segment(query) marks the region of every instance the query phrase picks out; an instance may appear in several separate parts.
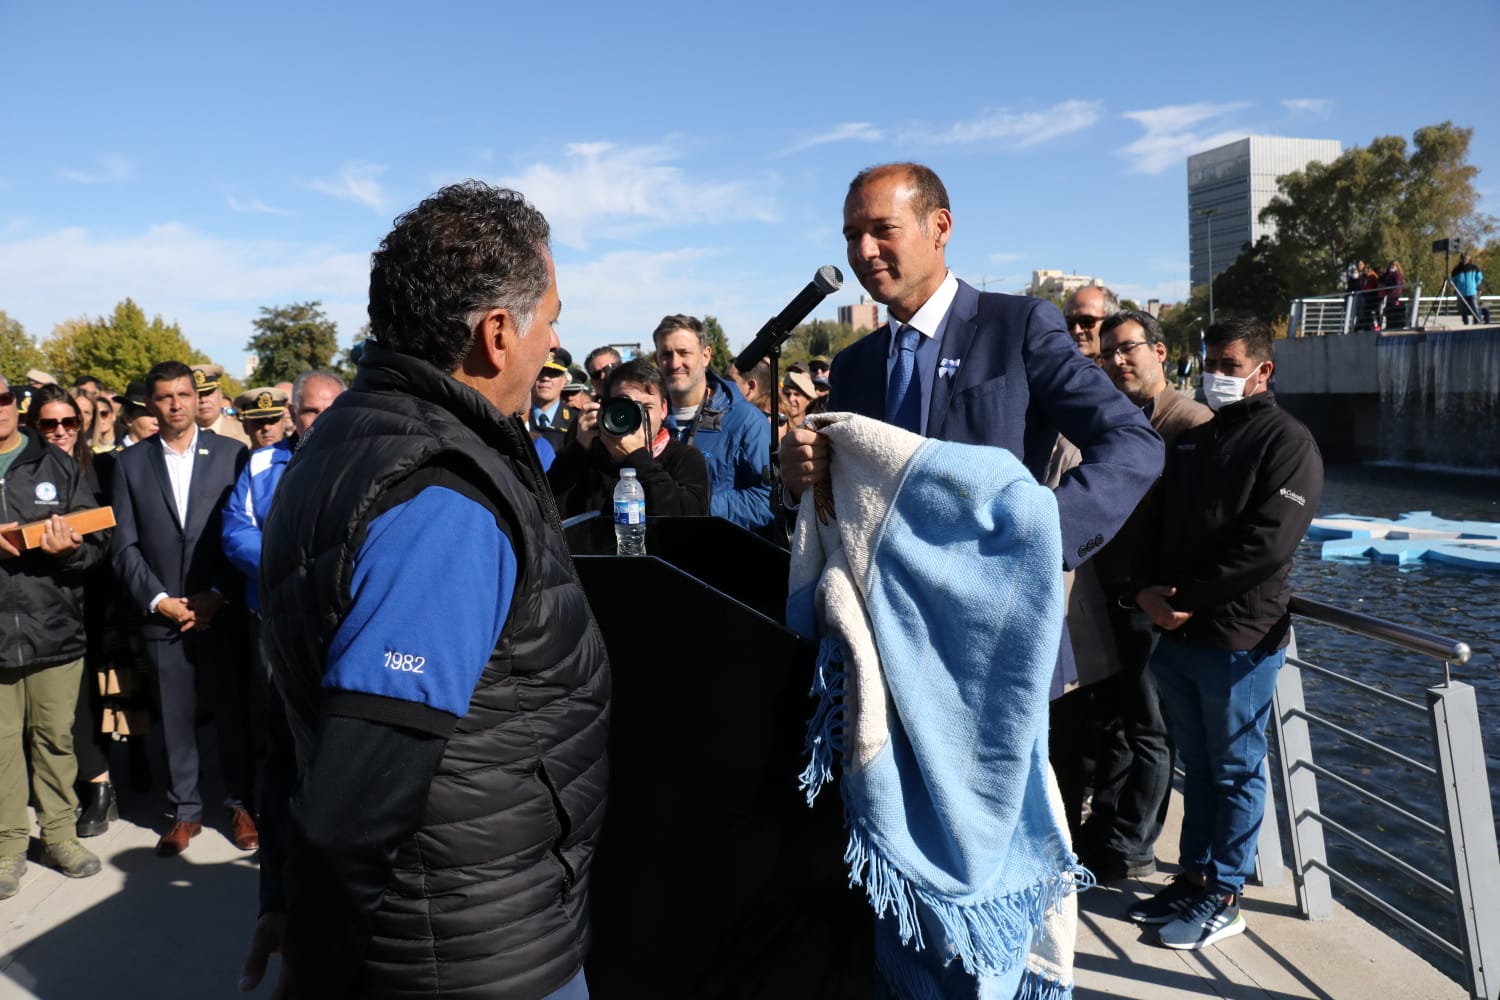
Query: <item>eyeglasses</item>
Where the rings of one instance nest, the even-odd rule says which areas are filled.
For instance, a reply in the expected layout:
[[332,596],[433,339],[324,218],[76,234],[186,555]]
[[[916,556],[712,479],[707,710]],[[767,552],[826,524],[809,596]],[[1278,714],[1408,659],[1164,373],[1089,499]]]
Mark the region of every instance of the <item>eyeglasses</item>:
[[1147,342],[1143,341],[1136,341],[1134,342],[1128,342],[1118,345],[1113,348],[1101,350],[1101,356],[1106,359],[1113,359],[1117,361],[1122,357],[1135,349],[1143,346],[1147,346]]
[[0,407],[6,407],[16,404],[16,394],[11,391],[0,392]]
[[46,418],[38,419],[36,423],[37,429],[44,433],[52,433],[60,428],[70,431],[76,431],[81,424],[77,417],[69,417],[59,418]]
[[1101,321],[1101,317],[1079,314],[1069,314],[1064,317],[1066,323],[1069,328],[1076,326],[1085,331],[1091,330]]
[[606,364],[599,368],[590,372],[590,379],[594,381],[602,381],[617,367],[619,362]]

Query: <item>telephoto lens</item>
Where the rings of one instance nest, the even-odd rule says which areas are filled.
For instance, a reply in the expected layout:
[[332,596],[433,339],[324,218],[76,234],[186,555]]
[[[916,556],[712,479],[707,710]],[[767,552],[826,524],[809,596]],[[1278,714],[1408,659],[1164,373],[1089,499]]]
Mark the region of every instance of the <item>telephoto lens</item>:
[[642,425],[645,415],[644,407],[637,401],[627,396],[616,396],[608,399],[601,404],[599,412],[599,427],[602,432],[613,437],[622,437],[632,434]]

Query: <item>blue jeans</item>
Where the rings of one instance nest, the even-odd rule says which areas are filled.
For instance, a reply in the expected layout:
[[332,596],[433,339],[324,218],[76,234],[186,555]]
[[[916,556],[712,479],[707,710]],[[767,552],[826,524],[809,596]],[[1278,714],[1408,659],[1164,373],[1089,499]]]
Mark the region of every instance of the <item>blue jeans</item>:
[[1184,809],[1180,841],[1180,863],[1185,871],[1204,875],[1211,892],[1239,894],[1246,879],[1253,873],[1257,836],[1264,812],[1266,787],[1264,765],[1268,746],[1266,732],[1277,673],[1285,658],[1285,650],[1261,653],[1196,648],[1164,636],[1150,661],[1165,707],[1170,733],[1185,770]]

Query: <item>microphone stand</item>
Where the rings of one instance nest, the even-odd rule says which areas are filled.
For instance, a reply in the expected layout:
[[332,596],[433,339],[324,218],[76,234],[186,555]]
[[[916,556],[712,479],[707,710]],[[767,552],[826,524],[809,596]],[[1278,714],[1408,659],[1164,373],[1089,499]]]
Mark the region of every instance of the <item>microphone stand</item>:
[[768,354],[771,376],[770,407],[769,415],[771,427],[769,463],[763,471],[763,479],[770,487],[770,503],[773,527],[781,521],[784,513],[782,478],[779,463],[779,393],[780,387],[779,364],[784,338],[778,338],[771,345]]

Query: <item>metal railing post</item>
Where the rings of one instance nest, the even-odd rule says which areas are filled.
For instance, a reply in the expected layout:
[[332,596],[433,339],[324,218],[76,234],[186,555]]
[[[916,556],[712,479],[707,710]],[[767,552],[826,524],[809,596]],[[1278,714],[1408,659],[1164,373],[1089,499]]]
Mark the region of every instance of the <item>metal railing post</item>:
[[1289,308],[1289,318],[1287,336],[1291,338],[1298,338],[1302,336],[1303,310],[1303,300],[1294,298]]
[[1330,880],[1323,869],[1327,863],[1322,825],[1315,817],[1320,814],[1316,776],[1306,765],[1312,762],[1312,753],[1308,724],[1301,714],[1305,709],[1301,670],[1293,661],[1297,658],[1295,634],[1287,648],[1287,661],[1278,674],[1273,703],[1273,718],[1275,723],[1283,788],[1286,796],[1293,857],[1293,869],[1299,909],[1310,920],[1327,920],[1334,914]]
[[1410,302],[1407,325],[1408,329],[1418,329],[1421,322],[1422,290],[1422,282],[1416,282],[1410,297]]
[[[1286,875],[1273,784],[1271,778],[1269,755],[1263,763],[1263,769],[1266,788],[1266,805],[1257,837],[1256,878],[1261,886],[1280,886],[1285,883]],[[1278,757],[1280,752],[1278,739]]]
[[1346,335],[1353,331],[1355,318],[1355,304],[1357,300],[1357,294],[1345,294],[1342,322],[1340,333]]
[[1488,1000],[1500,994],[1500,894],[1500,867],[1478,711],[1473,688],[1463,682],[1449,682],[1427,690],[1446,816],[1455,891],[1471,996]]

